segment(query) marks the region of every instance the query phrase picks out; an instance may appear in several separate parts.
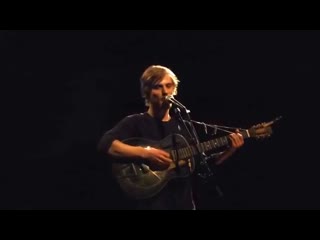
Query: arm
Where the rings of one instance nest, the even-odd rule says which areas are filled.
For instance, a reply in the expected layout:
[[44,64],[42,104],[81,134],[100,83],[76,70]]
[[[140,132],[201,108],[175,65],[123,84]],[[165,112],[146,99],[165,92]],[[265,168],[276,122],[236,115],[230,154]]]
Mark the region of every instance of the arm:
[[126,117],[110,130],[106,132],[100,140],[98,144],[98,151],[102,153],[107,154],[114,157],[113,160],[116,161],[116,158],[138,158],[147,159],[152,162],[158,165],[167,165],[173,161],[170,158],[170,154],[163,150],[158,149],[150,147],[133,146],[122,142],[122,139],[127,139],[134,136],[138,134],[136,131],[138,125],[141,124],[140,115],[132,115]]
[[215,159],[214,162],[216,165],[220,165],[221,164],[235,153],[237,149],[238,149],[243,146],[244,142],[243,136],[237,131],[236,133],[233,133],[229,135],[231,142],[231,146]]
[[136,157],[137,158],[144,158],[146,150],[143,147],[139,146],[133,146],[123,143],[122,142],[118,140],[114,140],[111,145],[109,149],[108,148],[108,153],[112,156],[117,157],[132,158]]
[[163,150],[150,147],[133,146],[123,143],[122,142],[118,140],[114,140],[108,150],[108,154],[112,155],[110,156],[129,158],[138,158],[147,159],[153,163],[160,165],[168,166],[172,161],[170,158],[170,154]]

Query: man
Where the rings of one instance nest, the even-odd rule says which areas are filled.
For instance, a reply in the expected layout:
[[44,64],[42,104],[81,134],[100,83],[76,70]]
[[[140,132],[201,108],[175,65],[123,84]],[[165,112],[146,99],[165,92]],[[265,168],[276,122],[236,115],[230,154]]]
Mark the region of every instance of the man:
[[[186,125],[182,124],[178,117],[171,114],[172,105],[166,97],[176,95],[179,82],[178,78],[169,68],[159,65],[152,65],[145,70],[142,75],[140,80],[142,97],[146,100],[147,111],[143,113],[130,115],[121,120],[118,124],[104,134],[99,143],[98,150],[112,156],[115,164],[122,163],[120,159],[141,159],[143,163],[141,168],[133,168],[131,172],[135,176],[143,176],[142,173],[146,172],[159,181],[151,183],[155,186],[159,186],[156,193],[144,198],[136,199],[131,201],[133,209],[196,209],[195,203],[193,199],[192,184],[192,180],[193,166],[186,160],[182,167],[189,166],[190,170],[190,174],[185,177],[179,177],[179,171],[181,167],[169,152],[158,147],[147,145],[128,144],[126,140],[134,137],[149,140],[156,142],[177,134],[184,137],[189,144],[192,140]],[[215,164],[220,164],[234,153],[244,142],[241,133],[233,133],[229,135],[230,141],[230,147],[215,159]],[[125,189],[129,189],[136,180],[128,181],[130,173],[123,177],[126,182]],[[145,193],[152,192],[146,185],[140,186]],[[149,179],[139,181],[144,185]],[[154,172],[149,166],[153,166]],[[140,175],[136,171],[142,171]],[[143,196],[144,192],[139,193]],[[172,166],[176,167],[172,170]]]

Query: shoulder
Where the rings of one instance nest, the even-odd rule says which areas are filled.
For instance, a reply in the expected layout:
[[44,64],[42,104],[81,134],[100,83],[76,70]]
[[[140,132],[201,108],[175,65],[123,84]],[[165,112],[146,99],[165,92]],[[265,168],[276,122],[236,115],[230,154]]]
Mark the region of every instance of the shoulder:
[[125,117],[124,119],[129,120],[134,120],[139,119],[146,118],[146,114],[144,113],[134,113],[136,114],[132,114]]
[[146,114],[144,113],[137,113],[129,115],[128,115],[124,117],[121,121],[121,122],[126,123],[133,123],[138,122],[142,120],[147,118]]
[[145,113],[136,113],[134,114],[132,114],[125,117],[127,118],[135,118],[144,117]]

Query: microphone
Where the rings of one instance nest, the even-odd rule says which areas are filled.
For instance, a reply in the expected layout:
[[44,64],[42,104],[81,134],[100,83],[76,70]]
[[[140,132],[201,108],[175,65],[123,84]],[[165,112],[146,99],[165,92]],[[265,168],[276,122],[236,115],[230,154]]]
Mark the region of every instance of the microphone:
[[187,114],[188,113],[191,111],[187,109],[182,103],[177,100],[172,96],[170,95],[171,96],[167,96],[166,95],[165,100],[170,102],[174,105],[181,108],[186,110]]

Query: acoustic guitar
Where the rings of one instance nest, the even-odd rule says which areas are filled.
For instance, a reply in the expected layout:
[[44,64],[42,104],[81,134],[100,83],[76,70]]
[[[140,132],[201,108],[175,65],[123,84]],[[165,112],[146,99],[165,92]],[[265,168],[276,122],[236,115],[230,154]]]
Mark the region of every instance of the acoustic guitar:
[[[200,143],[191,146],[186,139],[181,134],[172,134],[159,141],[153,141],[142,138],[132,138],[122,141],[125,143],[133,146],[152,147],[162,149],[168,152],[173,160],[173,161],[169,166],[164,169],[154,166],[142,159],[117,159],[112,162],[112,173],[123,192],[131,198],[138,199],[144,199],[152,197],[161,191],[169,181],[175,178],[182,178],[187,177],[194,172],[196,164],[194,157],[198,154],[204,152],[211,151],[230,144],[229,136],[224,136]],[[272,132],[271,126],[276,120],[270,122],[258,124],[251,127],[251,128],[240,131],[244,139],[249,138],[265,138],[271,136]]]

